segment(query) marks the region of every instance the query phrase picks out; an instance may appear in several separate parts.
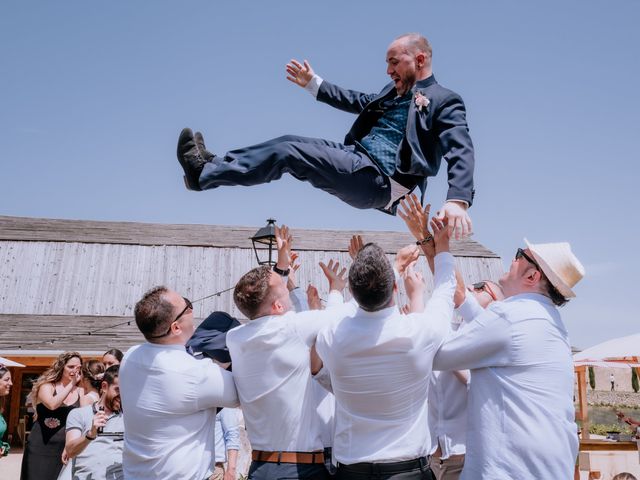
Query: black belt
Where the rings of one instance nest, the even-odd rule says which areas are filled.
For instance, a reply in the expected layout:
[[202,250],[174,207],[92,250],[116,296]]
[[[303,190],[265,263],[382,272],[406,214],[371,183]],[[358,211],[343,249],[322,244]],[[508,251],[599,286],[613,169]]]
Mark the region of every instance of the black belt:
[[389,474],[400,473],[417,469],[425,471],[429,470],[427,457],[421,457],[411,460],[387,463],[370,463],[366,462],[346,465],[347,464],[338,463],[338,469],[355,473],[374,474],[378,473]]

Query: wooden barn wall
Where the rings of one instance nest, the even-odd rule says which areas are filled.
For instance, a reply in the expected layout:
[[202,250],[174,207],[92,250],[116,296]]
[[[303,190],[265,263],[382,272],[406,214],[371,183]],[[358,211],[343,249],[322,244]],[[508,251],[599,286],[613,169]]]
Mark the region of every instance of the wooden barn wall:
[[[149,246],[89,243],[1,241],[0,246],[0,313],[7,314],[102,316],[131,316],[135,303],[146,290],[156,285],[164,284],[193,300],[221,291],[233,286],[243,273],[257,265],[252,249],[174,246]],[[298,273],[298,284],[305,288],[311,282],[319,288],[322,297],[326,297],[326,281],[318,266],[318,262],[336,259],[347,266],[350,260],[346,252],[307,251],[300,251],[301,268]],[[487,278],[495,279],[503,272],[500,258],[472,257],[457,257],[458,268],[469,282]],[[232,292],[227,292],[195,304],[195,318],[204,318],[212,310],[223,310],[240,317],[232,302]],[[432,279],[425,262],[421,257],[418,267],[425,272],[428,288],[432,289]]]

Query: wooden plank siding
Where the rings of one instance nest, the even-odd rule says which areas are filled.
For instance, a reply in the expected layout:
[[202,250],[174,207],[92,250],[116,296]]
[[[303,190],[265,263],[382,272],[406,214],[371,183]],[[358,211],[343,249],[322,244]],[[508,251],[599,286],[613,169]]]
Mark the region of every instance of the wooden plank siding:
[[[0,324],[4,325],[0,332],[0,351],[10,354],[12,351],[18,354],[29,351],[84,351],[103,352],[111,348],[118,348],[125,351],[131,346],[144,342],[144,338],[137,329],[134,318],[128,317],[67,316],[51,315],[4,315],[0,316]],[[15,360],[26,362],[27,356],[21,360]],[[117,324],[117,328],[107,328]],[[33,365],[34,361],[29,361],[29,365]],[[87,332],[95,332],[88,336]]]
[[[0,240],[91,243],[152,246],[160,245],[191,246],[251,249],[250,237],[263,225],[249,227],[205,225],[176,225],[145,223],[89,221],[0,216]],[[401,247],[413,241],[412,237],[406,232],[313,230],[297,229],[293,228],[296,249],[316,251],[346,251],[349,240],[353,234],[362,234],[369,241],[377,243],[388,253],[394,253]],[[497,255],[477,242],[467,239],[462,241],[452,243],[452,251],[454,255],[497,258]],[[403,222],[398,218],[398,228],[403,229]]]
[[[251,249],[171,246],[154,246],[44,242],[0,241],[0,314],[106,316],[131,316],[135,303],[145,291],[156,285],[165,284],[193,301],[233,287],[241,275],[255,266],[254,254]],[[301,267],[297,275],[299,285],[305,288],[310,282],[317,286],[323,296],[328,285],[317,263],[336,259],[346,266],[351,262],[347,252],[300,251]],[[484,278],[497,278],[503,269],[499,258],[457,257],[458,268],[470,282]],[[225,292],[195,304],[195,317],[202,318],[214,310],[223,310],[239,317],[232,300],[231,292]],[[432,279],[422,258],[418,266],[424,271],[429,290],[432,288]]]
[[[229,227],[198,225],[174,225],[41,219],[0,216],[0,351],[25,344],[34,344],[29,350],[64,350],[103,351],[112,346],[124,349],[143,340],[133,323],[92,336],[77,334],[104,326],[116,324],[132,317],[135,303],[145,291],[156,285],[166,285],[194,301],[221,292],[195,304],[194,318],[201,319],[217,309],[242,318],[233,302],[231,289],[243,274],[255,266],[256,262],[249,238],[259,227]],[[317,263],[335,259],[347,266],[351,263],[346,249],[352,234],[361,233],[366,241],[375,241],[383,247],[391,260],[398,249],[412,241],[407,233],[306,230],[293,230],[296,250],[300,253],[301,267],[297,274],[298,284],[305,289],[311,283],[318,287],[321,297],[326,298],[328,285]],[[501,259],[476,241],[455,242],[454,253],[458,267],[466,281],[497,279],[502,273]],[[417,266],[425,275],[428,291],[433,290],[432,277],[422,257]],[[399,304],[405,301],[404,290],[400,286]],[[46,343],[52,338],[60,338],[54,344]]]

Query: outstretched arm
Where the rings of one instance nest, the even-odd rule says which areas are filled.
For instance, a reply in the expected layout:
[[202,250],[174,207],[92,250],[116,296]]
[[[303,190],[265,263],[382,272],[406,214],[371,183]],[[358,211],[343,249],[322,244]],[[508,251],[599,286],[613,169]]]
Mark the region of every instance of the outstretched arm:
[[305,89],[315,74],[308,61],[304,60],[303,64],[293,58],[286,66],[287,77],[286,78],[293,83]]
[[440,219],[447,218],[450,230],[457,240],[472,233],[472,224],[466,209],[473,203],[473,191],[474,151],[467,124],[465,106],[461,98],[454,94],[447,98],[440,107],[438,112],[434,117],[434,128],[438,134],[439,147],[448,165],[448,177],[449,189],[446,203],[440,210]]
[[410,194],[401,201],[398,210],[398,214],[404,221],[424,253],[432,273],[434,272],[435,245],[433,240],[433,236],[429,229],[429,216],[431,204],[429,204],[423,209],[419,200],[415,194]]

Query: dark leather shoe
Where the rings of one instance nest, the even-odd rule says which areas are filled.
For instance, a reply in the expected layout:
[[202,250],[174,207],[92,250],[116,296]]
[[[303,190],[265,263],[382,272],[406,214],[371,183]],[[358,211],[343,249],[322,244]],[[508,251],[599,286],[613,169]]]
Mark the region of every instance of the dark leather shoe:
[[177,149],[177,157],[185,173],[184,178],[186,187],[191,190],[197,191],[201,191],[199,184],[199,178],[204,166],[208,162],[202,155],[196,143],[191,129],[185,127],[180,134]]
[[196,132],[194,135],[194,139],[197,147],[201,156],[208,162],[214,161],[215,155],[207,150],[205,145],[203,136],[201,132]]

